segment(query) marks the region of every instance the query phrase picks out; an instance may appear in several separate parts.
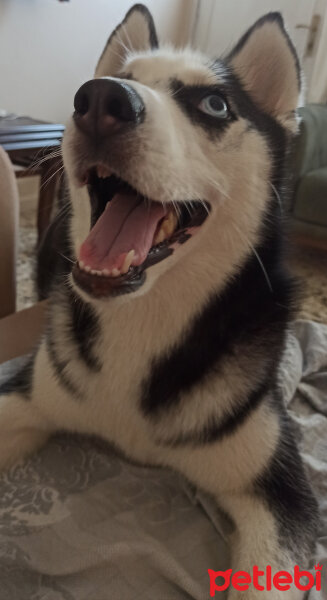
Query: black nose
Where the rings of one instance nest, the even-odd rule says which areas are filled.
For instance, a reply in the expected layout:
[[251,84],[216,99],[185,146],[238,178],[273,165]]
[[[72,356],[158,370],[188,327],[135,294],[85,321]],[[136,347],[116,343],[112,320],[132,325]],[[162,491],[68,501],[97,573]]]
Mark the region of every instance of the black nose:
[[87,82],[80,87],[75,96],[74,101],[74,120],[78,128],[91,137],[104,137],[120,130],[127,125],[137,125],[143,121],[144,117],[145,107],[141,98],[133,88],[124,82],[108,79],[95,79]]

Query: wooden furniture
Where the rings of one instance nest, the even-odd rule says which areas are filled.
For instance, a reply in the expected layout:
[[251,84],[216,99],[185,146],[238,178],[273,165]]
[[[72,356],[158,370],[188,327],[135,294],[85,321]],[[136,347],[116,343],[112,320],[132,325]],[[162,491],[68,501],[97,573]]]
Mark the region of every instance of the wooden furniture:
[[60,157],[52,157],[51,155],[56,148],[59,150],[65,127],[61,124],[55,124],[37,120],[27,117],[20,117],[14,115],[0,118],[0,144],[7,152],[12,162],[22,168],[16,169],[15,173],[17,177],[29,176],[39,174],[41,178],[37,220],[38,240],[40,240],[50,221],[51,212],[60,175],[62,163]]
[[0,146],[0,319],[16,311],[16,266],[18,235],[18,221],[19,201],[17,185],[11,162],[5,151]]

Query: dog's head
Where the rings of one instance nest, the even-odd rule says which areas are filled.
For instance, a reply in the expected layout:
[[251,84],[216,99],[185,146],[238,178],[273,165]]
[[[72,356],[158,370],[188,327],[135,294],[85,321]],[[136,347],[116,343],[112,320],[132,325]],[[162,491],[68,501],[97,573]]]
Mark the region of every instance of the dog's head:
[[169,47],[160,48],[151,14],[143,5],[135,5],[111,35],[97,66],[94,79],[83,84],[74,97],[75,112],[65,135],[63,151],[73,208],[72,231],[73,251],[76,261],[72,276],[75,285],[91,299],[144,294],[158,281],[174,272],[176,278],[185,269],[196,278],[203,273],[215,283],[221,276],[231,274],[260,241],[263,223],[278,203],[272,192],[279,190],[287,140],[296,129],[296,110],[300,91],[300,72],[297,56],[278,13],[271,13],[261,19],[244,35],[231,53],[223,59],[213,60],[191,49],[175,50]]

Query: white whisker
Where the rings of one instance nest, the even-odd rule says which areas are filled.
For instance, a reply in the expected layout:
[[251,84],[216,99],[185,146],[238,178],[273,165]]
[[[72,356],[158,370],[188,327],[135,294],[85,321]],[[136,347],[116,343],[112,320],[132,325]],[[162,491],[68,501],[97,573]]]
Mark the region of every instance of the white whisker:
[[73,264],[75,264],[75,261],[74,261],[62,253],[60,252],[57,253],[60,255],[60,256]]
[[244,236],[241,231],[237,226],[238,225],[234,224],[234,227],[243,241],[249,246],[256,258],[258,262],[265,277],[266,281],[271,293],[273,293],[273,288],[269,277],[265,267],[259,255],[254,247],[247,237]]
[[41,189],[42,189],[47,186],[50,181],[60,172],[62,172],[61,175],[63,175],[64,166],[62,164],[54,173],[49,176],[45,182],[41,185]]
[[282,214],[283,212],[283,207],[281,199],[279,194],[275,186],[270,181],[270,185],[274,193],[279,204],[280,210]]

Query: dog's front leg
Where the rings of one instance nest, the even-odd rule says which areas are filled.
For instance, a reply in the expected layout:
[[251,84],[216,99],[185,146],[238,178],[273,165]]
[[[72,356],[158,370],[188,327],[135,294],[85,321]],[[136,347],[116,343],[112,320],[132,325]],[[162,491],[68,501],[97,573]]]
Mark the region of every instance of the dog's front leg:
[[43,342],[39,348],[33,360],[25,367],[0,387],[0,470],[6,469],[19,460],[35,452],[44,445],[50,436],[59,429],[56,417],[58,410],[59,393],[63,393],[59,388],[53,371],[50,364],[46,359],[45,343]]
[[28,398],[22,394],[16,393],[8,393],[0,396],[0,468],[1,470],[9,467],[17,461],[29,454],[33,453],[41,447],[47,441],[52,429],[46,418],[40,413],[39,409],[35,406],[32,398]]
[[[249,420],[232,435],[225,435],[223,439],[211,444],[193,444],[166,452],[172,466],[183,472],[194,484],[210,493],[234,523],[235,528],[231,538],[232,568],[226,575],[232,577],[225,589],[229,591],[228,600],[235,600],[240,597],[246,600],[297,600],[303,596],[305,591],[294,580],[294,569],[306,570],[313,553],[318,519],[317,504],[307,480],[303,465],[285,414],[282,419],[264,403]],[[223,591],[221,578],[215,579],[215,572],[210,573],[211,597],[219,597],[219,590]],[[243,577],[244,589],[238,589],[233,585],[240,571]],[[273,576],[281,571],[286,575],[279,580]]]
[[226,492],[219,497],[219,502],[235,523],[236,527],[232,542],[233,572],[243,571],[251,576],[251,583],[243,592],[231,585],[229,600],[235,600],[241,595],[246,600],[276,600],[280,598],[287,600],[297,600],[303,598],[308,585],[314,587],[316,583],[312,574],[306,582],[301,579],[300,572],[306,571],[314,550],[318,519],[317,504],[307,480],[302,462],[290,429],[285,425],[286,416],[280,439],[273,455],[266,466],[251,484],[236,492]]
[[[235,530],[231,537],[232,559],[231,571],[229,581],[225,580],[228,585],[228,600],[236,600],[241,597],[245,600],[276,600],[282,598],[286,600],[300,600],[303,596],[304,592],[298,589],[290,579],[294,574],[294,568],[297,564],[302,569],[307,568],[307,557],[303,556],[301,561],[296,554],[294,546],[296,542],[291,531],[302,527],[301,523],[291,523],[293,516],[289,515],[290,530],[282,532],[282,526],[264,499],[253,493],[240,493],[221,496],[219,501],[224,510],[231,516],[235,524]],[[216,572],[210,571],[210,579],[211,597],[219,596],[222,583]],[[280,571],[285,573],[277,575]]]

